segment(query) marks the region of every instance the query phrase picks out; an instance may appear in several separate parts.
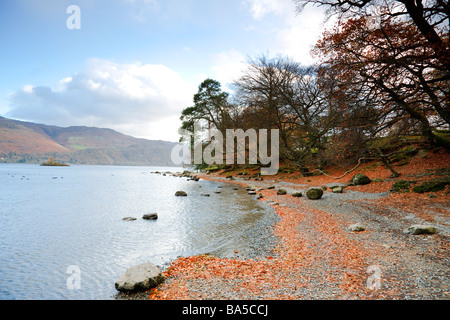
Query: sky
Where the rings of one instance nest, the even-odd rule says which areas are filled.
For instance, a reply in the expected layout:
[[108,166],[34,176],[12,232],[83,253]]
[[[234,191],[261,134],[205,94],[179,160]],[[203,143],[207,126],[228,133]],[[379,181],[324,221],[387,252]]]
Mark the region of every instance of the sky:
[[[292,0],[36,0],[0,0],[0,116],[21,120],[66,127],[77,125],[110,128],[135,137],[178,142],[181,110],[192,105],[193,97],[202,81],[209,78],[219,81],[224,91],[230,91],[230,86],[245,70],[249,59],[265,54],[270,56],[285,55],[307,66],[315,61],[309,52],[324,30],[324,15],[320,8],[308,7],[300,14],[296,13]],[[74,4],[80,11],[73,11]]]

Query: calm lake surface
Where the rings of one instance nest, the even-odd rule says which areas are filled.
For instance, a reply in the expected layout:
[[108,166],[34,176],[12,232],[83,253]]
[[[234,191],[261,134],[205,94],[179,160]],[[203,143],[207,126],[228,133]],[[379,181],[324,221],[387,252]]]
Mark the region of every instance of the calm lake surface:
[[[232,190],[233,185],[202,180],[197,182],[177,177],[152,174],[151,171],[181,171],[177,168],[102,166],[42,167],[38,165],[14,164],[0,164],[0,299],[113,299],[115,294],[114,283],[126,269],[137,264],[149,261],[163,268],[178,257],[212,252],[226,256],[228,252],[248,250],[248,232],[254,225],[274,213],[247,194],[243,188]],[[68,286],[72,265],[79,269],[80,289]],[[141,215],[152,212],[158,213],[158,220],[151,221],[143,220]],[[177,190],[183,190],[188,193],[188,197],[174,197]],[[136,221],[123,221],[123,217],[137,217]],[[213,192],[222,186],[220,195]],[[210,197],[201,196],[201,193],[210,193]]]

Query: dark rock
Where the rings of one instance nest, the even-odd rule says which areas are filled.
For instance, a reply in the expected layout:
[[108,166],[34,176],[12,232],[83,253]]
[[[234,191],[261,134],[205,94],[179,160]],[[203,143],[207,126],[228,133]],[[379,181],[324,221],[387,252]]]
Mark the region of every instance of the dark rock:
[[177,191],[175,194],[175,196],[187,196],[187,193],[184,191]]
[[149,214],[144,214],[142,218],[145,220],[154,220],[158,219],[158,217],[157,213],[147,213]]
[[292,193],[292,196],[295,197],[302,197],[302,192],[296,192]]
[[284,189],[278,189],[277,192],[278,195],[283,195],[287,194],[287,191]]
[[306,195],[308,199],[315,200],[319,199],[321,198],[323,194],[323,190],[319,188],[311,188],[306,191]]

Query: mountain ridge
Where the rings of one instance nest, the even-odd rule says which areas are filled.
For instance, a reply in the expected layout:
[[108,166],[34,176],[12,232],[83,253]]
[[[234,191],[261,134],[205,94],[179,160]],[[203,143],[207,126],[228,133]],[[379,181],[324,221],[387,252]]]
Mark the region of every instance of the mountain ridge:
[[0,116],[0,162],[23,163],[39,163],[46,160],[51,156],[56,160],[72,164],[124,165],[174,166],[171,160],[171,151],[177,143],[160,140],[149,140],[126,135],[109,128],[103,128],[83,126],[75,126],[63,127],[10,119]]

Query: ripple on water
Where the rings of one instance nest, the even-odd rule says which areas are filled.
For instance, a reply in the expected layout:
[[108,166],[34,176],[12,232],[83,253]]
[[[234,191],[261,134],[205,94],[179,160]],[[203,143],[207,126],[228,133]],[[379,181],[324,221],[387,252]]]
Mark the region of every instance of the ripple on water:
[[[1,216],[0,253],[0,299],[110,299],[115,293],[114,282],[127,268],[143,262],[150,261],[163,267],[177,257],[217,251],[227,252],[247,246],[248,241],[247,232],[271,214],[241,188],[236,191],[226,184],[202,180],[197,182],[179,178],[148,174],[152,171],[166,171],[158,168],[83,166],[72,166],[65,169],[24,165],[0,165],[0,212]],[[68,288],[67,281],[71,274],[66,271],[72,264],[80,268],[81,289],[72,290]],[[154,221],[142,220],[142,214],[157,211],[158,219]],[[188,197],[174,197],[177,190],[186,190]],[[12,178],[6,172],[18,177],[25,176],[30,177],[29,181]],[[123,221],[122,217],[135,216],[136,221]],[[64,171],[64,179],[50,179],[54,175],[61,176]],[[221,185],[221,193],[213,193]],[[203,197],[201,193],[209,193],[211,197]]]

